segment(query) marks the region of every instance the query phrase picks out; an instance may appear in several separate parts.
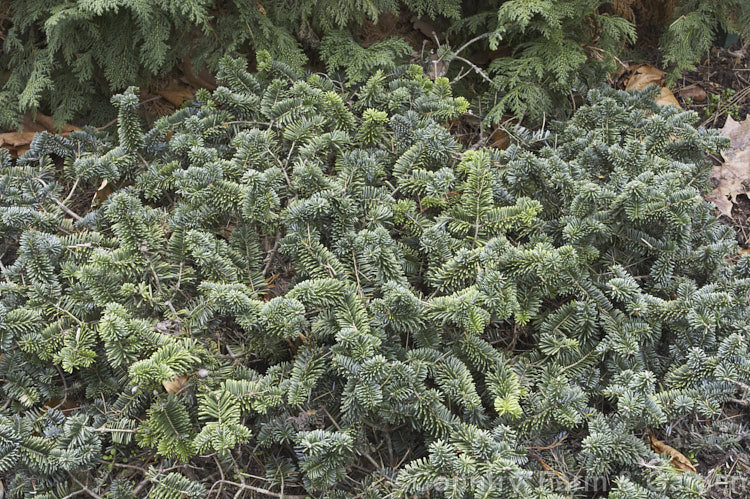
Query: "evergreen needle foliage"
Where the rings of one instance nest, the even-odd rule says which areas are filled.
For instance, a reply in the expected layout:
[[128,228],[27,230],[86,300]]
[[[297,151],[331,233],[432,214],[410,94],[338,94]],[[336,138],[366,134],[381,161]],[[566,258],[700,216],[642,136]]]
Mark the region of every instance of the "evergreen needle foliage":
[[[715,418],[750,380],[748,349],[750,258],[732,259],[737,251],[731,230],[719,223],[700,194],[707,184],[706,153],[727,145],[716,133],[690,127],[697,116],[674,107],[656,108],[653,92],[590,91],[587,105],[545,137],[522,134],[508,150],[463,150],[443,124],[467,111],[467,101],[453,97],[447,79],[429,80],[416,65],[374,75],[346,91],[321,75],[304,76],[260,53],[258,74],[248,74],[243,61],[223,58],[216,92],[201,91],[195,102],[146,130],[137,118],[135,88],[113,99],[120,112],[117,139],[88,128],[65,137],[38,133],[29,152],[14,162],[6,153],[0,165],[0,250],[4,267],[0,284],[0,377],[4,402],[0,410],[0,468],[9,497],[64,497],[85,490],[111,498],[232,496],[236,493],[341,497],[430,496],[507,498],[568,497],[596,488],[611,498],[701,497],[706,490],[701,476],[677,471],[647,445],[647,434],[695,417]],[[107,180],[115,192],[86,213],[75,213],[69,200]]]
[[[167,75],[188,56],[195,68],[218,69],[218,62],[223,54],[252,54],[257,50],[268,50],[275,59],[300,69],[307,61],[307,53],[320,51],[331,69],[342,65],[350,76],[361,78],[378,64],[393,68],[408,46],[402,39],[391,38],[365,50],[354,40],[350,28],[361,25],[367,20],[376,21],[382,13],[399,11],[400,3],[393,0],[301,0],[293,2],[241,0],[8,0],[0,4],[2,24],[0,28],[0,67],[9,73],[0,82],[0,126],[15,127],[24,112],[41,108],[51,113],[59,124],[93,110],[106,117],[108,96],[131,85],[146,86],[152,79]],[[461,0],[405,0],[405,7],[418,16],[459,18]]]
[[707,0],[686,0],[678,2],[674,14],[674,19],[665,31],[661,42],[664,52],[663,58],[666,63],[673,65],[672,77],[679,77],[683,71],[695,69],[695,65],[710,49],[720,28],[726,33],[732,33],[737,34],[746,42],[750,41],[750,3],[742,0],[727,0],[723,1]]
[[[160,0],[8,0],[0,4],[0,64],[4,75],[0,81],[0,127],[16,127],[25,111],[42,110],[52,114],[57,124],[85,116],[86,123],[109,121],[109,96],[132,85],[148,87],[152,80],[168,76],[187,58],[196,69],[217,70],[221,55],[251,54],[266,49],[274,59],[301,71],[309,59],[323,61],[329,74],[339,71],[347,84],[360,84],[378,69],[391,70],[421,49],[402,38],[399,29],[387,38],[362,39],[362,28],[365,22],[378,22],[385,13],[397,14],[406,19],[424,17],[448,28],[437,55],[453,79],[468,70],[474,77],[470,98],[481,95],[481,109],[485,123],[497,122],[510,115],[536,123],[569,115],[572,94],[581,94],[603,82],[607,73],[619,68],[617,56],[635,37],[633,6],[640,5],[648,18],[648,9],[635,0],[473,0],[297,0],[293,2],[248,0]],[[744,1],[686,0],[679,3],[672,20],[668,21],[662,41],[665,64],[674,66],[673,77],[694,64],[710,48],[718,29],[750,37],[750,3]],[[502,49],[503,56],[493,56],[483,69],[483,77],[466,63],[478,52],[490,50]],[[383,34],[392,28],[384,17]],[[428,66],[432,58],[421,61]]]

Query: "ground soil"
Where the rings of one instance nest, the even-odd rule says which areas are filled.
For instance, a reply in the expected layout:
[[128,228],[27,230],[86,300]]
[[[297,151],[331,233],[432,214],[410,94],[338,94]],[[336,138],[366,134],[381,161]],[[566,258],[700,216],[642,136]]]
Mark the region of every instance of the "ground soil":
[[694,71],[686,72],[681,79],[676,82],[676,93],[679,97],[682,89],[695,85],[699,86],[706,91],[708,98],[703,102],[698,102],[681,99],[684,107],[694,110],[701,116],[701,124],[708,127],[722,128],[729,113],[737,120],[744,120],[750,110],[750,44],[743,46],[739,42],[727,48],[714,47],[701,62]]

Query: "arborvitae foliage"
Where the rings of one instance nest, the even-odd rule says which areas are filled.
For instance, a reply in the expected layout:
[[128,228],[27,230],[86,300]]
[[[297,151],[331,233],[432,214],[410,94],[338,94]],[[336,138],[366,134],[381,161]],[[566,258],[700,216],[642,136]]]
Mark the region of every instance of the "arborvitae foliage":
[[[347,92],[320,74],[304,77],[262,54],[259,74],[248,74],[239,60],[222,60],[221,87],[145,131],[137,116],[132,89],[114,100],[120,111],[119,137],[113,140],[89,129],[65,137],[37,134],[30,151],[16,161],[2,156],[1,202],[0,373],[4,402],[0,410],[0,468],[9,497],[64,497],[85,490],[106,497],[210,497],[259,494],[329,496],[568,497],[594,488],[611,497],[700,497],[706,492],[700,475],[678,472],[648,447],[648,431],[714,417],[750,383],[747,294],[750,290],[750,257],[737,260],[732,231],[720,224],[700,194],[707,181],[705,154],[727,144],[715,133],[690,127],[697,116],[674,107],[656,108],[651,91],[632,94],[595,89],[569,123],[558,123],[547,137],[520,136],[508,150],[463,150],[443,124],[467,111],[467,101],[452,97],[447,79],[428,80],[417,66],[377,74]],[[70,200],[106,181],[116,190],[85,214],[70,209]]]
[[[167,74],[188,55],[196,68],[217,69],[217,62],[223,54],[242,53],[251,54],[260,49],[269,51],[275,59],[299,68],[308,60],[304,50],[317,50],[322,41],[323,53],[331,68],[341,65],[357,79],[379,63],[392,68],[408,46],[402,39],[390,38],[366,50],[354,41],[349,30],[367,20],[376,21],[381,13],[399,11],[400,3],[393,0],[304,0],[292,2],[241,0],[144,1],[140,0],[10,0],[2,4],[3,23],[0,65],[8,72],[0,92],[0,126],[15,126],[23,112],[40,108],[50,111],[59,123],[96,109],[105,114],[108,95],[132,85],[147,85],[152,78]],[[459,19],[461,0],[406,0],[403,5],[416,15]]]
[[[606,2],[598,0],[439,0],[375,0],[303,0],[292,2],[245,0],[144,1],[140,0],[9,0],[7,6],[7,33],[1,33],[0,63],[8,71],[0,93],[0,126],[15,126],[24,112],[40,108],[51,113],[59,123],[94,110],[101,115],[108,113],[108,96],[131,85],[146,86],[153,78],[167,75],[188,56],[195,68],[218,69],[217,62],[223,54],[251,54],[260,49],[269,51],[274,59],[300,70],[308,61],[308,54],[324,62],[330,75],[340,70],[346,84],[360,84],[377,69],[391,70],[418,49],[397,36],[365,41],[357,34],[364,21],[376,22],[381,14],[407,12],[403,15],[435,19],[448,28],[437,54],[453,79],[468,70],[476,80],[474,90],[483,97],[479,108],[486,123],[500,121],[508,114],[537,123],[566,115],[571,109],[571,93],[581,94],[602,82],[623,48],[635,40],[633,0]],[[749,38],[750,12],[747,1],[692,0],[681,2],[663,37],[664,62],[675,65],[676,73],[690,67],[708,50],[719,27]],[[473,50],[506,49],[507,53],[488,62],[482,78],[466,62]],[[88,123],[98,118],[88,115]]]
[[[488,32],[489,47],[494,50],[501,46],[510,48],[513,52],[509,56],[494,58],[486,70],[492,78],[489,91],[485,96],[488,112],[485,119],[494,122],[500,121],[504,114],[527,117],[533,122],[541,122],[545,116],[564,116],[570,106],[570,91],[581,92],[602,82],[607,72],[615,68],[614,63],[625,43],[635,41],[635,27],[627,20],[602,10],[607,3],[599,0],[509,0],[501,2],[493,2],[493,7],[460,20],[452,27],[452,31],[474,33]],[[451,53],[448,49],[446,59],[451,61]]]
[[743,0],[726,0],[722,1],[708,0],[682,0],[676,4],[673,22],[670,23],[662,38],[662,45],[664,52],[663,61],[673,65],[672,77],[679,77],[682,71],[692,69],[708,51],[716,38],[717,33],[720,29],[727,33],[739,34],[745,42],[750,41],[750,3]]

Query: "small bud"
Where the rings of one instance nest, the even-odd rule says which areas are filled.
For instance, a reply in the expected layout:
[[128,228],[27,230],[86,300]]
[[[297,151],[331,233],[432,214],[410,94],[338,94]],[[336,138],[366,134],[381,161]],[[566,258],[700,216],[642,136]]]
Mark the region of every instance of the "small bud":
[[205,378],[208,377],[209,373],[208,369],[202,368],[197,371],[197,376],[201,378]]
[[134,394],[139,390],[139,386],[137,385],[136,385],[131,388],[131,393]]

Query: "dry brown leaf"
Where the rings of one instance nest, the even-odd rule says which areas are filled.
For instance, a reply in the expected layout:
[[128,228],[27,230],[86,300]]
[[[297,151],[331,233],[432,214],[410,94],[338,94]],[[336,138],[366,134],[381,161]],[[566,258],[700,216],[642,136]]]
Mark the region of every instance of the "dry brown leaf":
[[161,382],[168,394],[169,393],[177,393],[184,389],[188,384],[188,377],[185,375],[177,376],[171,380],[165,380]]
[[706,197],[717,206],[721,214],[731,218],[732,207],[738,195],[750,193],[750,118],[739,123],[728,116],[725,126],[721,130],[722,134],[730,138],[731,144],[730,148],[722,153],[725,162],[720,165],[714,166],[710,176],[715,186],[714,190]]
[[627,80],[625,90],[641,90],[652,84],[657,85],[661,87],[661,94],[654,100],[658,105],[663,106],[672,104],[680,108],[679,104],[671,90],[663,86],[665,77],[665,72],[655,67],[648,64],[642,64],[631,69],[631,74]]
[[682,89],[678,91],[679,96],[685,99],[692,99],[692,101],[698,103],[706,101],[707,95],[705,91],[701,86],[697,85],[691,85]]
[[504,130],[500,128],[495,128],[488,138],[488,143],[489,147],[493,147],[499,149],[507,149],[510,144],[510,137],[508,133]]
[[39,112],[38,111],[34,117],[30,112],[26,112],[20,124],[24,132],[39,132],[46,131],[54,133],[58,133],[59,132],[64,135],[76,130],[80,130],[82,128],[67,123],[63,124],[61,128],[58,129],[55,125],[52,117]]
[[107,179],[104,179],[97,190],[92,199],[92,207],[97,201],[101,203],[105,201],[111,194],[113,190]]
[[710,176],[715,185],[715,189],[709,196],[719,209],[721,213],[732,219],[731,208],[739,194],[749,194],[750,176],[750,148],[748,148],[733,154],[725,163],[714,167]]
[[714,192],[706,196],[706,200],[712,202],[717,208],[721,214],[727,216],[728,218],[732,218],[732,214],[733,202],[728,198],[730,197],[720,193]]
[[0,147],[8,149],[13,157],[17,157],[29,150],[29,146],[36,132],[8,132],[6,133],[0,133]]
[[724,126],[720,132],[731,140],[731,148],[727,151],[721,153],[725,160],[729,160],[728,155],[735,151],[738,151],[746,148],[750,143],[750,120],[746,119],[741,122],[736,121],[729,115],[728,115]]
[[437,54],[431,54],[429,61],[429,70],[427,74],[430,79],[435,80],[436,78],[444,76],[448,70],[448,65],[443,61],[440,58]]
[[4,147],[13,148],[17,148],[30,143],[34,135],[38,132],[9,132],[5,133],[0,133],[0,146]]
[[155,92],[173,105],[178,107],[185,101],[193,99],[194,95],[192,90],[176,81],[171,81],[168,87]]
[[[8,149],[13,157],[17,157],[28,151],[32,140],[36,133],[46,131],[54,133],[58,132],[51,117],[38,112],[34,117],[29,111],[24,116],[20,124],[23,131],[17,132],[0,133],[0,147]],[[61,129],[61,135],[66,135],[75,130],[80,130],[80,128],[69,124],[64,124]]]
[[194,88],[206,88],[210,90],[215,90],[217,87],[217,83],[213,75],[210,74],[207,70],[203,69],[196,72],[189,57],[185,57],[180,65],[183,75],[180,80]]
[[[38,132],[49,131],[53,128],[47,126],[46,120],[41,119],[41,113],[37,113],[37,121],[35,121],[30,112],[27,112],[22,119],[20,125],[20,129],[26,132]],[[50,126],[52,120],[50,118]]]
[[662,87],[659,96],[655,100],[656,104],[660,106],[673,105],[681,107],[679,103],[675,97],[672,91],[666,87]]
[[414,29],[420,32],[427,38],[431,40],[435,39],[433,33],[436,33],[439,37],[442,33],[428,17],[420,17],[412,16],[410,20]]
[[659,454],[665,454],[671,457],[671,463],[674,468],[680,471],[687,471],[695,473],[696,469],[689,459],[677,450],[656,438],[651,430],[649,430],[649,437],[651,445],[653,451]]

